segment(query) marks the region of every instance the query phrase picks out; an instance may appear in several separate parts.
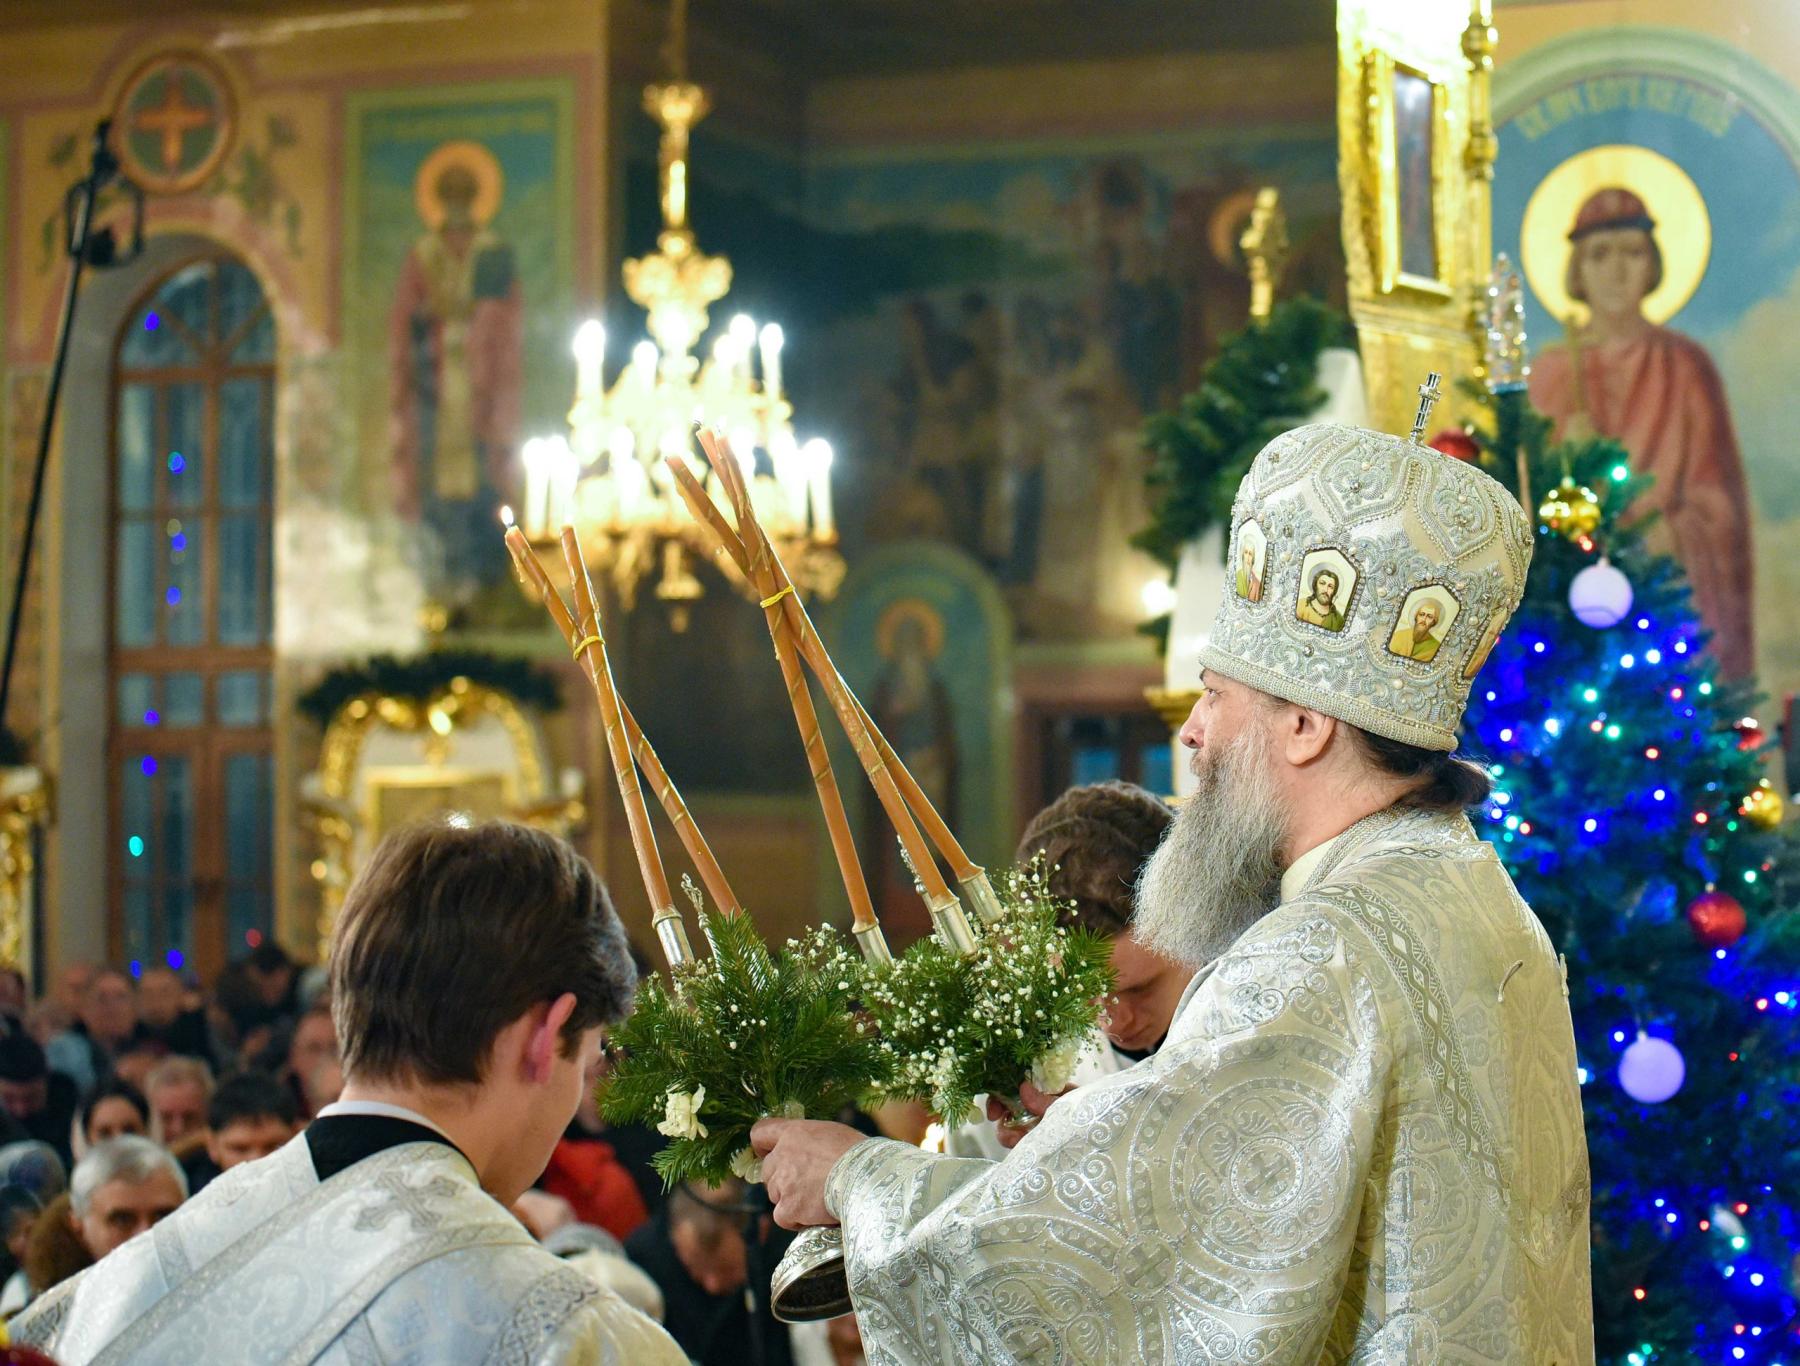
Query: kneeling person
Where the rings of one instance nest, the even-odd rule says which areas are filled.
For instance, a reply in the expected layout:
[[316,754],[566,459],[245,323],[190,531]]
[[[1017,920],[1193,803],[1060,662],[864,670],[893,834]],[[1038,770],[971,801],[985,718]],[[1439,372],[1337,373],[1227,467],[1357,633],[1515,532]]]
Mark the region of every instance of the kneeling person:
[[684,1358],[659,1327],[538,1246],[507,1209],[540,1173],[598,1063],[602,1027],[627,1011],[635,978],[620,925],[593,870],[564,844],[523,826],[495,823],[465,828],[425,825],[389,837],[350,890],[340,915],[331,958],[332,997],[346,1076],[343,1098],[272,1156],[233,1167],[174,1215],[40,1301],[12,1325],[14,1342],[42,1347],[68,1366],[96,1360],[192,1361],[228,1341],[242,1362],[429,1360],[435,1362],[607,1360],[674,1366]]

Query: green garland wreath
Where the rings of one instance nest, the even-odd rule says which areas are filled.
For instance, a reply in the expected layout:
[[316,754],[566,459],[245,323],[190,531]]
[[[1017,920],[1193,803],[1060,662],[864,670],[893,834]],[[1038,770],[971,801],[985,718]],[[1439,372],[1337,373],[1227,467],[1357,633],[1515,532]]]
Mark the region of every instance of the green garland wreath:
[[[1327,347],[1356,345],[1350,319],[1314,299],[1296,298],[1276,305],[1267,321],[1227,338],[1198,385],[1171,410],[1147,418],[1143,438],[1152,459],[1145,476],[1152,521],[1133,537],[1133,544],[1173,569],[1184,545],[1214,526],[1226,522],[1240,481],[1262,446],[1326,398],[1317,386],[1319,356]],[[1160,638],[1166,633],[1167,617],[1145,624],[1141,629]]]
[[405,658],[384,654],[333,669],[297,700],[298,710],[324,727],[341,707],[352,700],[370,693],[421,702],[460,678],[509,695],[522,704],[544,712],[554,712],[563,705],[556,678],[528,659],[465,649],[448,649]]

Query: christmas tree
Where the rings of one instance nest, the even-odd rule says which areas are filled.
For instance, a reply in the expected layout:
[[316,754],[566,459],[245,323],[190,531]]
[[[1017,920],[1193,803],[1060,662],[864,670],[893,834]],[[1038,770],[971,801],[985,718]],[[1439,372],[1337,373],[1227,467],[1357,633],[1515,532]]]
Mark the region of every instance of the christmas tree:
[[1566,961],[1593,1176],[1593,1286],[1599,1359],[1617,1362],[1800,1362],[1796,1246],[1800,1217],[1800,1030],[1800,925],[1792,915],[1795,858],[1780,829],[1782,798],[1766,781],[1752,684],[1719,678],[1679,565],[1647,542],[1652,523],[1632,506],[1647,485],[1622,447],[1605,439],[1557,443],[1518,385],[1491,398],[1488,423],[1433,442],[1450,455],[1477,461],[1539,511],[1535,553],[1522,605],[1476,680],[1464,731],[1465,749],[1490,763],[1496,791],[1477,819]]

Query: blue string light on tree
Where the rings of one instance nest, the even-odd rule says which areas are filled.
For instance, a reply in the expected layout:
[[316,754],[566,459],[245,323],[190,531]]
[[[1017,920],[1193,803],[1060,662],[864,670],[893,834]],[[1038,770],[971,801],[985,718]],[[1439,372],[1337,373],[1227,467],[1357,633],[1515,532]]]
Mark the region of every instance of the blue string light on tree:
[[1568,597],[1571,610],[1584,625],[1597,629],[1606,629],[1616,625],[1629,614],[1633,600],[1633,591],[1629,579],[1603,556],[1598,562],[1583,569],[1572,578]]

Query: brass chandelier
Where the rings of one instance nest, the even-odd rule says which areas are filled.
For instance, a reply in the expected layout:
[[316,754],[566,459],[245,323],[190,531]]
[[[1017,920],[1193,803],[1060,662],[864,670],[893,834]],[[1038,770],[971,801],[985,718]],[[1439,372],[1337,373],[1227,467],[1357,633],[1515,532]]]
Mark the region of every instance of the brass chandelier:
[[[662,226],[655,252],[623,263],[626,294],[646,311],[649,337],[638,341],[609,387],[605,377],[606,333],[597,319],[585,322],[575,334],[576,389],[567,436],[535,437],[523,446],[524,496],[516,521],[553,577],[562,562],[556,538],[565,522],[574,526],[588,562],[604,574],[624,609],[634,608],[642,581],[656,573],[654,596],[670,607],[674,629],[685,629],[691,604],[705,592],[692,564],[708,552],[701,530],[683,508],[664,460],[683,459],[723,508],[726,496],[704,460],[694,459],[694,430],[702,425],[725,433],[738,454],[759,515],[800,592],[830,598],[844,577],[830,494],[831,448],[823,439],[797,440],[782,377],[783,329],[739,313],[714,338],[704,362],[695,355],[709,324],[709,310],[726,296],[733,276],[729,260],[700,252],[688,217],[689,133],[711,107],[706,91],[686,78],[686,0],[672,0],[670,80],[646,86],[643,106],[659,125]],[[729,560],[711,557],[720,572],[748,597],[755,594]]]

